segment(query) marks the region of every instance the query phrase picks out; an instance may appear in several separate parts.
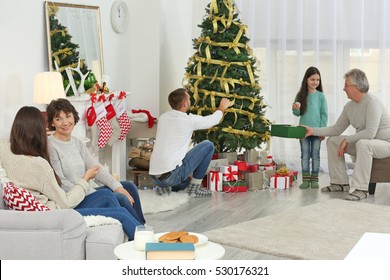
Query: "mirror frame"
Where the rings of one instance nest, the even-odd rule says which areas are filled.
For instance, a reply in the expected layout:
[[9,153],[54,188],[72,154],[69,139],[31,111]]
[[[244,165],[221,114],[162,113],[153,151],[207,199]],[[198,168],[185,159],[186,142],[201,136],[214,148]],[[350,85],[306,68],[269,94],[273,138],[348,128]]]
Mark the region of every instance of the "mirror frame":
[[[64,83],[64,87],[67,96],[78,95],[89,88],[89,83],[84,89],[84,83],[81,84],[81,81],[85,81],[92,75],[86,74],[89,70],[93,73],[96,81],[101,85],[102,77],[104,73],[103,54],[101,28],[100,8],[96,6],[62,3],[45,1],[45,11],[47,38],[48,56],[49,67],[50,71],[59,71],[63,77]],[[96,49],[92,51],[96,54],[94,57],[87,62],[87,57],[81,57],[81,55],[87,53],[86,46],[85,46],[79,42],[84,42],[87,38],[86,33],[82,30],[75,30],[73,27],[73,34],[69,26],[63,25],[60,20],[59,24],[66,28],[66,33],[70,35],[70,43],[73,43],[74,48],[76,55],[74,56],[79,58],[78,62],[73,60],[69,65],[62,65],[56,66],[55,61],[61,61],[58,57],[53,56],[52,43],[52,33],[54,36],[53,30],[50,30],[50,17],[53,12],[57,13],[59,9],[67,18],[74,17],[81,18],[80,22],[84,19],[83,23],[87,22],[85,13],[88,15],[97,16],[90,22],[96,22],[96,27],[92,25],[89,28],[99,36],[91,45],[96,44]],[[71,74],[66,71],[67,66],[71,67]],[[67,92],[73,92],[77,87],[77,93],[73,94]],[[75,26],[81,26],[81,23],[76,22]],[[76,67],[82,70],[82,72],[75,70]],[[75,78],[69,78],[69,75],[73,76]],[[74,90],[69,91],[69,87]],[[78,85],[73,82],[78,82]],[[56,19],[59,20],[57,16]]]

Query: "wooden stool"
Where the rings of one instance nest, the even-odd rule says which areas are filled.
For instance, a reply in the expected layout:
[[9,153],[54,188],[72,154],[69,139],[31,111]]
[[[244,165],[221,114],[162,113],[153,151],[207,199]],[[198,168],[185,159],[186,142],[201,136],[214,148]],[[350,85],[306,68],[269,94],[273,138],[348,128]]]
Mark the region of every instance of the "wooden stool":
[[373,159],[372,166],[370,181],[369,186],[369,194],[374,194],[375,192],[376,187],[376,183],[386,182],[390,182],[390,157],[386,158],[380,159]]
[[130,169],[128,172],[128,173],[133,175],[133,181],[134,183],[138,188],[139,184],[138,175],[140,174],[144,174],[148,176],[149,176],[149,172],[148,170],[134,169]]

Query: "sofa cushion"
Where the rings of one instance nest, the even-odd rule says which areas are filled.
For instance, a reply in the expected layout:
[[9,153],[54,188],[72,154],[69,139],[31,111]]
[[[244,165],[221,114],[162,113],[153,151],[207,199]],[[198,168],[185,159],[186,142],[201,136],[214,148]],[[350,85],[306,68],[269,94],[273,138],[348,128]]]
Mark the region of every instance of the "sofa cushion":
[[11,182],[7,182],[3,189],[4,193],[3,198],[5,205],[10,209],[22,211],[47,211],[51,209],[37,200],[36,197],[26,190],[22,188],[19,188]]
[[7,208],[4,203],[3,196],[3,188],[9,180],[4,169],[1,164],[1,161],[0,164],[0,209],[5,209]]

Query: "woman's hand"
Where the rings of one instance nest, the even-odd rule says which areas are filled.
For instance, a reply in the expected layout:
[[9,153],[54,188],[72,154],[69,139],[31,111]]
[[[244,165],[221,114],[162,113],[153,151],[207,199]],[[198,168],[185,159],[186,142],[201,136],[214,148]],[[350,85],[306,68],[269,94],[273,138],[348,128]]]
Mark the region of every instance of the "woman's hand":
[[133,197],[127,192],[127,190],[122,186],[117,188],[116,187],[115,192],[121,193],[127,197],[132,205],[134,205],[134,201]]
[[84,180],[89,181],[91,179],[95,178],[95,177],[99,172],[101,167],[98,165],[96,166],[95,166],[87,170],[83,178]]

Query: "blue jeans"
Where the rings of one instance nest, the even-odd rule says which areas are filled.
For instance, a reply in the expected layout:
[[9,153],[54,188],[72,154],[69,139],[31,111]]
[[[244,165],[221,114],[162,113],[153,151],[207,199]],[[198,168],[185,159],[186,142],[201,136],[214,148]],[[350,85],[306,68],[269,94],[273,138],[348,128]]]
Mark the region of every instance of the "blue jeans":
[[[121,181],[121,183],[124,188],[133,198],[134,200],[134,205],[132,205],[126,196],[121,193],[113,192],[114,196],[116,197],[119,202],[120,206],[126,208],[137,220],[143,224],[145,223],[145,220],[142,209],[139,195],[138,190],[134,183],[129,181]],[[101,186],[103,187],[96,188],[96,190],[107,190],[105,189],[112,190],[106,186]]]
[[190,181],[189,177],[192,173],[192,177],[196,179],[202,180],[205,175],[213,154],[214,152],[214,147],[213,143],[207,140],[205,140],[200,143],[194,146],[186,155],[182,161],[182,165],[178,166],[173,170],[170,176],[160,181],[158,178],[151,177],[153,181],[157,186],[164,187],[172,187],[172,190],[175,191],[183,190],[189,185]]
[[114,218],[120,221],[122,225],[124,231],[129,238],[129,240],[134,240],[134,235],[135,229],[137,225],[141,225],[141,223],[124,208],[120,206],[118,201],[111,190],[99,190],[85,197],[83,201],[73,209],[84,216],[93,215],[100,215]]
[[[319,174],[320,160],[320,151],[321,141],[320,141],[318,136],[310,136],[299,140],[301,141],[300,142],[301,150],[301,161],[302,173],[318,175]],[[311,173],[310,170],[310,158],[312,164],[311,169]]]

